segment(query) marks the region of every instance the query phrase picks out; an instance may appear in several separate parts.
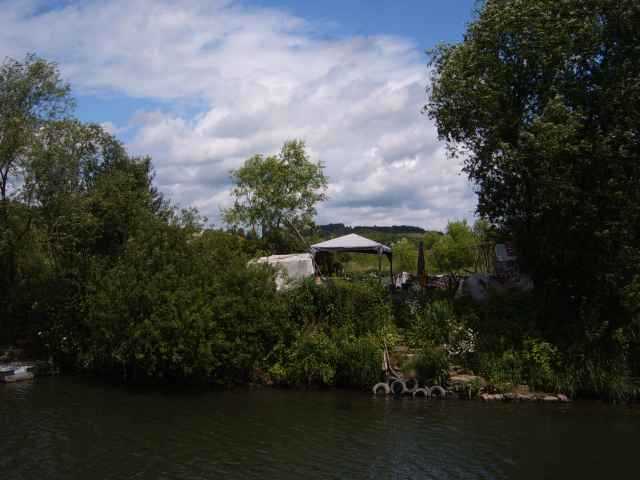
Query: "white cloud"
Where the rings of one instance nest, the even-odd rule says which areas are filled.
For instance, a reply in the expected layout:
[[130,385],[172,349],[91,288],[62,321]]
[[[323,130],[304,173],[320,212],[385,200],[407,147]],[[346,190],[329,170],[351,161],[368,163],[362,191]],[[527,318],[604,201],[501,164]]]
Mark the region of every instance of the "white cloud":
[[[41,2],[6,2],[0,13],[0,55],[19,56],[29,50],[59,61],[63,72],[81,92],[98,95],[103,91],[134,97],[165,100],[169,104],[187,102],[202,113],[188,117],[181,109],[138,112],[127,125],[135,131],[129,149],[153,156],[160,188],[178,203],[195,205],[216,222],[219,205],[228,201],[228,172],[254,153],[275,153],[286,138],[304,138],[314,158],[324,161],[330,180],[330,200],[319,209],[319,221],[370,224],[408,223],[441,229],[449,218],[471,217],[476,202],[458,164],[447,158],[432,123],[420,113],[427,77],[425,62],[416,46],[404,39],[383,36],[328,39],[321,35],[321,27],[280,11],[251,8],[229,1],[184,1],[120,0],[73,3],[43,13]],[[117,132],[119,127],[105,120],[111,130]]]

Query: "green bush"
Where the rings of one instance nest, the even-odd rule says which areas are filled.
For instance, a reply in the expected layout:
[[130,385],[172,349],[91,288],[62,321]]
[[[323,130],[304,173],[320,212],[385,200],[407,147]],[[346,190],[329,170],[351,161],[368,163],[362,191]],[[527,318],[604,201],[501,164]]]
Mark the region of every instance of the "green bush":
[[298,288],[287,291],[283,295],[288,311],[289,336],[282,336],[280,347],[267,367],[275,383],[294,385],[316,385],[320,386],[337,385],[346,387],[367,388],[380,379],[382,363],[382,339],[385,333],[394,331],[388,294],[377,282],[351,283],[340,279],[318,285],[311,281],[306,281]]
[[529,338],[525,340],[524,345],[523,357],[528,384],[534,388],[549,391],[555,390],[557,386],[557,373],[560,367],[560,358],[559,353],[556,347],[548,342],[538,339]]
[[289,307],[289,317],[293,323],[301,327],[313,325],[326,329],[333,329],[346,328],[355,335],[359,336],[378,331],[392,322],[392,313],[388,291],[376,281],[364,282],[350,282],[336,279],[317,286],[312,280],[305,281],[300,287],[287,292],[287,303]]
[[370,388],[381,379],[382,373],[383,350],[381,342],[377,336],[371,335],[360,337],[349,336],[339,344],[338,357],[336,376],[336,384],[340,386],[361,388],[366,389]]
[[483,376],[493,385],[502,391],[509,390],[515,386],[521,384],[526,384],[524,369],[524,363],[521,352],[511,349],[498,354],[491,352],[481,352],[478,356],[478,372]]
[[334,341],[321,331],[301,335],[291,346],[287,353],[285,364],[277,363],[270,373],[277,375],[279,383],[286,383],[291,385],[322,386],[334,386],[338,359],[338,349]]
[[442,384],[446,383],[448,375],[448,357],[446,352],[443,348],[428,343],[424,344],[418,355],[409,367],[415,370],[418,381],[423,384]]
[[246,382],[267,354],[289,330],[285,305],[275,290],[272,272],[264,268],[249,268],[235,236],[207,235],[194,236],[182,227],[152,223],[129,242],[120,260],[109,264],[101,262],[93,265],[88,288],[81,305],[82,323],[70,326],[65,334],[81,367],[96,371],[121,372],[127,380],[152,379],[176,380],[201,378],[218,383]]
[[410,346],[415,347],[420,347],[425,343],[446,344],[449,338],[449,329],[450,321],[454,318],[455,314],[451,304],[445,300],[436,300],[418,308],[410,320],[406,334],[406,339]]

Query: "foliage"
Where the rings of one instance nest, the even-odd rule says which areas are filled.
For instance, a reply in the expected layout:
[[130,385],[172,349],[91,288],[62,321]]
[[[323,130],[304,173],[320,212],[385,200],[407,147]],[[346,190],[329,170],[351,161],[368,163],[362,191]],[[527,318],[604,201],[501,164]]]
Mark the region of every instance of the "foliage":
[[118,262],[105,270],[102,264],[90,280],[90,294],[84,300],[82,307],[84,328],[77,333],[78,357],[83,367],[93,370],[120,371],[135,382],[137,377],[176,380],[193,377],[223,383],[248,381],[259,362],[277,343],[286,327],[285,309],[275,291],[272,273],[266,269],[246,267],[247,260],[238,249],[238,241],[233,237],[210,236],[205,233],[196,237],[186,228],[176,225],[157,225],[152,221],[135,239],[130,241],[126,252]]
[[301,287],[287,292],[289,309],[289,315],[299,326],[307,328],[322,325],[326,328],[333,329],[347,328],[356,335],[360,336],[379,331],[388,326],[392,321],[392,313],[387,291],[376,281],[350,282],[336,279],[319,286],[309,279]]
[[70,89],[61,79],[56,65],[30,54],[22,61],[6,58],[0,67],[0,200],[4,203],[8,201],[11,194],[11,187],[16,185],[15,180],[25,168],[24,162],[38,129],[44,122],[64,116],[74,104],[69,95]]
[[523,357],[518,350],[511,348],[498,354],[491,352],[480,352],[479,357],[478,372],[500,391],[509,391],[515,386],[527,383],[524,372],[524,364]]
[[[543,287],[530,294],[493,294],[483,306],[440,298],[437,293],[408,294],[394,311],[389,293],[378,281],[303,283],[299,288],[277,293],[272,268],[248,263],[266,248],[285,248],[289,242],[278,233],[290,228],[305,233],[327,184],[320,165],[308,161],[302,142],[288,142],[278,157],[253,157],[237,173],[236,207],[227,212],[240,225],[256,229],[266,238],[258,240],[253,232],[207,230],[197,211],[173,208],[154,188],[151,159],[129,155],[121,143],[98,126],[80,122],[67,116],[73,102],[54,65],[29,55],[23,62],[6,60],[0,69],[0,110],[0,170],[4,187],[0,208],[1,342],[21,341],[37,354],[54,356],[62,365],[117,377],[128,382],[159,381],[228,384],[270,380],[280,384],[368,388],[381,377],[382,350],[402,340],[395,325],[406,323],[405,340],[420,352],[413,365],[422,381],[445,382],[448,361],[456,359],[503,385],[527,382],[535,387],[625,400],[638,393],[632,378],[640,371],[639,280],[631,261],[616,270],[617,260],[634,260],[635,243],[593,259],[599,271],[608,273],[597,296],[570,276],[536,276]],[[444,235],[405,228],[380,232],[388,239],[400,233],[404,239],[396,243],[396,264],[416,265],[412,256],[420,240],[425,240],[431,264],[452,276],[479,268],[478,245],[492,245],[495,224],[504,229],[513,219],[488,216],[493,224],[478,222],[472,229],[464,222],[451,222]],[[549,316],[549,304],[558,306],[556,294],[547,290],[559,279],[566,279],[568,287],[560,292],[582,294]],[[625,201],[615,198],[614,205],[627,209],[629,230],[635,229],[633,211]],[[561,244],[568,265],[575,261],[575,246]],[[551,167],[555,156],[540,147],[540,153]],[[609,233],[601,233],[607,248],[617,246]],[[592,217],[573,204],[584,223]],[[264,197],[256,204],[245,203],[257,193]],[[617,235],[624,225],[612,225],[604,221]],[[609,193],[608,186],[599,184],[599,192]],[[621,243],[634,237],[622,232]],[[629,150],[622,150],[619,157],[628,158]],[[568,326],[556,321],[566,315]],[[508,158],[522,160],[520,153]]]
[[473,267],[474,261],[474,249],[476,245],[476,239],[472,230],[465,220],[458,222],[449,222],[447,226],[446,233],[433,245],[432,256],[436,268],[440,271],[448,274],[456,279],[458,274]]
[[381,339],[382,330],[373,335],[373,333],[363,336],[348,335],[339,345],[338,353],[338,360],[336,370],[336,386],[353,387],[364,389],[368,389],[373,385],[381,380],[383,351]]
[[449,325],[455,315],[455,313],[450,303],[445,300],[436,300],[419,307],[411,318],[406,333],[406,337],[410,346],[420,348],[424,342],[428,343],[432,342],[439,345],[447,344],[449,337]]
[[418,250],[415,244],[411,242],[405,237],[396,242],[392,245],[394,269],[397,273],[403,271],[415,273],[417,269]]
[[225,223],[234,226],[245,226],[265,239],[270,247],[281,250],[287,243],[285,232],[297,242],[300,238],[301,233],[312,227],[316,204],[326,198],[327,179],[323,172],[322,163],[313,163],[309,158],[302,140],[287,141],[278,155],[270,156],[256,155],[248,159],[242,167],[232,172],[234,206],[223,211]]
[[580,348],[597,348],[604,356],[616,356],[615,331],[627,331],[633,316],[625,307],[624,293],[640,270],[640,143],[640,57],[639,42],[640,4],[634,0],[566,0],[486,0],[460,44],[439,46],[432,54],[433,78],[427,112],[435,119],[440,136],[448,142],[453,154],[463,154],[466,172],[478,187],[478,212],[515,241],[524,268],[533,274],[540,311],[536,324],[541,333],[562,348],[581,343]]
[[303,334],[294,342],[289,352],[286,373],[286,382],[296,385],[333,385],[335,380],[338,351],[336,344],[323,332],[314,332],[310,334]]
[[446,383],[448,376],[448,371],[449,361],[446,351],[441,347],[436,346],[431,343],[425,343],[413,363],[412,366],[416,373],[417,380],[422,384],[435,384],[442,385]]
[[335,386],[368,389],[381,379],[382,368],[382,345],[379,337],[372,334],[358,337],[343,330],[333,330],[328,333],[320,329],[312,332],[302,332],[289,347],[284,350],[284,358],[271,366],[269,372],[273,380],[278,384],[312,386]]
[[299,288],[285,292],[291,330],[289,337],[282,337],[280,348],[274,351],[274,360],[268,371],[276,383],[294,385],[345,386],[361,388],[369,388],[372,382],[378,381],[381,375],[383,342],[393,331],[391,312],[388,295],[378,282],[364,283],[353,283],[338,280],[317,286],[313,281],[304,282]]
[[[30,255],[40,256],[41,250],[33,244],[37,236],[32,233],[33,211],[22,203],[25,198],[21,184],[29,167],[30,151],[38,140],[38,133],[45,122],[64,117],[73,106],[73,102],[69,95],[69,86],[61,80],[56,65],[29,54],[21,61],[6,58],[0,66],[0,290],[3,294],[0,298],[0,318],[8,319],[20,314],[29,302],[29,297],[24,284],[20,284],[22,279],[29,279],[27,272],[40,276],[43,272],[36,264],[28,259]],[[16,334],[17,325],[5,326],[10,332]]]
[[555,381],[555,373],[558,369],[559,355],[558,349],[553,345],[548,342],[538,339],[527,338],[524,343],[523,354],[528,372],[528,383],[535,387],[539,387],[543,389],[553,389]]

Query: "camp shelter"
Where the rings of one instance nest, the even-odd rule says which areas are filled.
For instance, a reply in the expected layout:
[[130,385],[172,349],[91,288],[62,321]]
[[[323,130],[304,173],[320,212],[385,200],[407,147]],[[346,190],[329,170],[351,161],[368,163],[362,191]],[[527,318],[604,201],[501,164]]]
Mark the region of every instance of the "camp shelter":
[[381,243],[369,239],[356,234],[349,234],[343,236],[315,244],[311,246],[311,252],[314,257],[319,252],[342,252],[359,253],[374,254],[378,256],[378,269],[381,270],[381,261],[383,254],[389,261],[391,281],[393,285],[393,271],[392,252],[391,248]]

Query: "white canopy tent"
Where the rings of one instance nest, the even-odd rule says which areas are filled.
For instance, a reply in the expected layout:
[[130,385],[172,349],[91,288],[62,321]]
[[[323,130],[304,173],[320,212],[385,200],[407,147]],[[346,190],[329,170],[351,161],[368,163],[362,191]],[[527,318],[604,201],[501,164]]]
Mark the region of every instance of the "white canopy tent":
[[389,259],[391,280],[393,284],[393,273],[392,252],[391,248],[383,244],[366,238],[356,234],[349,234],[343,236],[315,244],[311,246],[311,252],[314,257],[319,252],[348,252],[374,254],[378,255],[379,261],[379,270],[381,270],[381,257],[384,255]]

